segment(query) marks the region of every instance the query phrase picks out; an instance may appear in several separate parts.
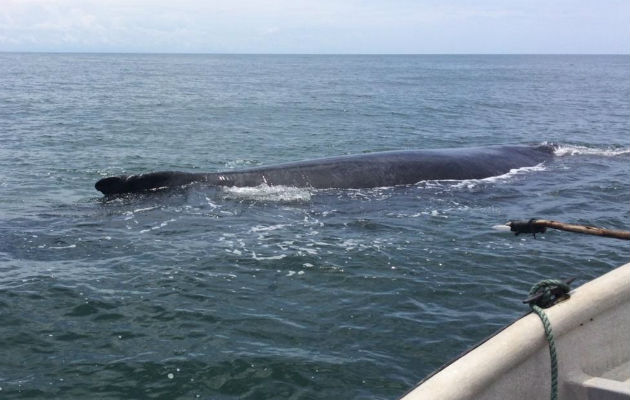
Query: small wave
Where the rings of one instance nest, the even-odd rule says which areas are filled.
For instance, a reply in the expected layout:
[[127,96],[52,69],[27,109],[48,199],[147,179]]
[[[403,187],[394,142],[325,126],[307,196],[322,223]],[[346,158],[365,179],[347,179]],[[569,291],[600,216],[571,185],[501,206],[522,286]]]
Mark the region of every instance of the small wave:
[[281,254],[273,256],[259,256],[255,253],[257,252],[252,251],[252,257],[253,259],[258,261],[267,260],[280,260],[285,258],[288,256],[285,254]]
[[447,185],[454,188],[473,188],[480,184],[501,182],[522,174],[546,170],[543,162],[534,166],[517,168],[513,169],[506,173],[501,175],[478,179],[452,180],[429,180],[419,182],[415,185],[427,188],[438,188]]
[[70,244],[72,245],[64,246],[51,246],[47,248],[49,249],[64,249],[75,248],[77,247],[76,244]]
[[174,222],[177,220],[175,219],[170,219],[168,220],[163,222],[158,225],[145,229],[141,230],[140,233],[143,234],[152,231],[160,229],[168,225],[169,223]]
[[279,224],[275,225],[267,226],[257,225],[255,226],[250,229],[250,232],[262,232],[271,231],[284,228],[284,227],[289,226],[286,224]]
[[131,212],[133,214],[139,213],[156,209],[157,208],[159,208],[156,206],[152,206],[154,207],[149,207],[136,209]]
[[561,156],[586,155],[605,156],[610,157],[623,155],[630,154],[630,149],[618,148],[608,147],[610,148],[593,148],[584,146],[576,145],[557,145],[554,152],[555,156]]
[[227,198],[275,202],[308,202],[311,198],[311,192],[308,188],[303,188],[284,186],[270,186],[266,184],[264,184],[254,187],[222,187],[223,192],[227,194]]

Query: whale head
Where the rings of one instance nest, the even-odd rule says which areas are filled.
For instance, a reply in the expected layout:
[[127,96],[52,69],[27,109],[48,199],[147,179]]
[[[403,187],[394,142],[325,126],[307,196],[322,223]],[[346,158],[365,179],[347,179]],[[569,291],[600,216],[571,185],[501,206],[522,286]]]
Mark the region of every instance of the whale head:
[[95,188],[101,192],[105,195],[112,195],[126,192],[126,184],[128,177],[124,175],[121,176],[109,177],[100,180],[95,184]]
[[95,183],[95,188],[105,195],[112,195],[128,193],[140,193],[148,191],[153,191],[165,188],[174,187],[185,185],[195,181],[206,180],[205,174],[200,174],[172,171],[161,171],[159,172],[154,172],[128,176],[124,175],[104,178]]

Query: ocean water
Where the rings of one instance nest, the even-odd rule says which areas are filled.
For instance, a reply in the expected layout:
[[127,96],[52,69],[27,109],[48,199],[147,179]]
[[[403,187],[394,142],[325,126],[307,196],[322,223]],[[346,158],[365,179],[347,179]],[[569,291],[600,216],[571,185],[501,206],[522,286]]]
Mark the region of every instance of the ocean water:
[[[34,54],[0,53],[0,397],[4,399],[46,398],[283,399],[396,399],[425,375],[527,311],[521,303],[531,285],[544,278],[578,277],[575,287],[628,261],[630,252],[626,242],[552,231],[536,237],[512,235],[492,228],[511,219],[545,218],[622,229],[630,228],[630,56],[329,56]],[[201,186],[104,200],[92,185],[101,177],[158,170],[215,171],[327,156],[387,150],[546,143],[559,145],[553,161],[498,177],[475,181],[423,182],[411,186],[360,190],[315,190],[285,187],[215,189]]]

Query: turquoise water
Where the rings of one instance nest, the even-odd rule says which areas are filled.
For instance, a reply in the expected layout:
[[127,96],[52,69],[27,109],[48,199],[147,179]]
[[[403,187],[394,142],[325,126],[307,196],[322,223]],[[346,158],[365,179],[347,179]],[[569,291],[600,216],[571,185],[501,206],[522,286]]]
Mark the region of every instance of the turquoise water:
[[[630,58],[626,56],[276,56],[29,54],[0,53],[0,398],[143,398],[266,399],[397,398],[425,375],[526,311],[521,302],[531,285],[542,278],[576,276],[578,285],[628,261],[629,249],[625,242],[554,232],[532,237],[514,236],[491,228],[510,219],[547,218],[627,230],[630,213]],[[413,186],[364,190],[315,190],[265,187],[236,189],[198,187],[106,200],[92,187],[103,176],[161,170],[211,171],[370,151],[539,143],[559,143],[555,158],[546,164],[482,181],[420,182]]]

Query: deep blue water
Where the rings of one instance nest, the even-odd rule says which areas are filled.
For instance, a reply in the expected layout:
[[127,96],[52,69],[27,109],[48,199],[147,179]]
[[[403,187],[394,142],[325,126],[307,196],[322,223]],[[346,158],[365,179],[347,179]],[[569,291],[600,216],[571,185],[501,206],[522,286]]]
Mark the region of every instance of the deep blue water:
[[[491,228],[510,219],[545,218],[628,230],[630,211],[630,56],[282,56],[19,54],[0,53],[0,398],[21,398],[396,399],[429,372],[527,311],[521,303],[531,285],[543,278],[578,276],[578,285],[628,261],[630,250],[626,242],[555,232],[533,237],[517,237]],[[457,182],[421,182],[414,186],[363,190],[312,190],[293,188],[218,189],[199,187],[104,200],[92,185],[103,176],[167,169],[209,171],[379,150],[439,148],[545,142],[560,144],[556,157],[548,163],[493,179]]]

